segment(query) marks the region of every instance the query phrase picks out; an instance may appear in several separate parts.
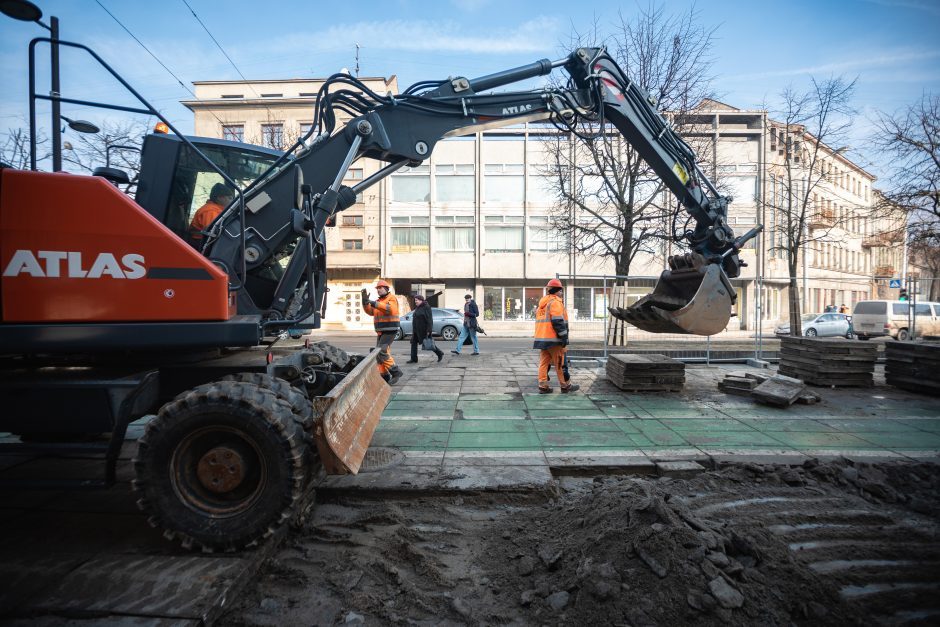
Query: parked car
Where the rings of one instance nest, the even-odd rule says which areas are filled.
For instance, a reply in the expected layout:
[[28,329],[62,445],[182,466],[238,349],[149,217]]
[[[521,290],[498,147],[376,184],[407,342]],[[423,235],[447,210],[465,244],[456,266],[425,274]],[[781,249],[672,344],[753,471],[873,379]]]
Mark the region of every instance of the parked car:
[[889,336],[900,341],[905,341],[911,338],[910,309],[914,306],[914,336],[919,337],[940,335],[940,303],[930,302],[917,302],[916,304],[906,301],[870,300],[857,302],[853,314],[853,326],[856,334],[860,340],[867,340],[873,337]]
[[[459,335],[459,330],[463,323],[463,313],[459,310],[432,307],[432,334],[448,341],[456,340]],[[403,339],[412,334],[412,321],[413,311],[401,317],[400,322],[400,328],[395,339]]]
[[[802,335],[808,337],[845,337],[851,340],[853,331],[852,318],[846,314],[834,313],[814,313],[801,315]],[[775,330],[777,336],[790,335],[790,323],[780,323]]]

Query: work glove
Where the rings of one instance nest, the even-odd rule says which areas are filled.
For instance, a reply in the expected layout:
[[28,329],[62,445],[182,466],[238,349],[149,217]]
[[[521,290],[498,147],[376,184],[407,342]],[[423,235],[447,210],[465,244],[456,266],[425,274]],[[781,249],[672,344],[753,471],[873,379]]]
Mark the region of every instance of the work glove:
[[363,288],[361,291],[361,297],[362,303],[366,303],[370,301],[369,300],[368,298],[369,294],[367,289]]

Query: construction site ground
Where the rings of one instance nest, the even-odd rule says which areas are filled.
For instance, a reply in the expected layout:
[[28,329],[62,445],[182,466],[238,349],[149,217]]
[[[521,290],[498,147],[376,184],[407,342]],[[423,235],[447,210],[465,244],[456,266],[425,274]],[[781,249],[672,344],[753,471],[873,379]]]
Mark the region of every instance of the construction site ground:
[[[318,478],[307,517],[259,550],[227,555],[193,554],[162,538],[135,509],[129,462],[143,422],[133,425],[118,470],[118,486],[108,491],[2,491],[0,499],[0,615],[15,624],[241,624],[245,625],[414,624],[780,624],[935,623],[940,611],[940,399],[887,386],[879,366],[873,388],[815,388],[822,402],[779,409],[717,391],[717,381],[744,365],[688,365],[682,393],[628,393],[611,386],[595,361],[575,362],[571,376],[582,388],[574,394],[537,394],[535,351],[448,356],[439,364],[423,352],[417,365],[401,364],[406,373],[386,409],[360,475]],[[0,457],[1,478],[101,474],[99,461]]]

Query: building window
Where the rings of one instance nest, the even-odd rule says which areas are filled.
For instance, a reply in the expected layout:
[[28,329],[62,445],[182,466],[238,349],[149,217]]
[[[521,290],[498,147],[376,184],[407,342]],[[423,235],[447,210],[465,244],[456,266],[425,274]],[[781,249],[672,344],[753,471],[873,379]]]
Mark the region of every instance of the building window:
[[263,98],[272,98],[283,97],[283,93],[262,93],[261,96]]
[[271,148],[279,150],[282,148],[283,134],[283,124],[262,124],[261,127],[262,141],[262,145]]
[[556,177],[530,173],[528,181],[527,200],[532,203],[545,204],[551,204],[557,199],[556,184]]
[[429,252],[429,216],[391,216],[391,253],[400,253]]
[[348,180],[362,180],[364,176],[364,172],[362,168],[350,168],[347,172],[344,178]]
[[532,251],[566,253],[568,246],[565,235],[551,225],[547,216],[529,216],[529,249]]
[[239,99],[244,98],[243,94],[222,94],[221,97],[223,99]]
[[455,252],[471,252],[475,250],[475,240],[474,216],[435,216],[435,245],[437,250]]
[[343,240],[343,250],[363,250],[363,240],[359,239],[350,239],[348,240]]
[[342,215],[342,226],[347,227],[363,227],[363,215]]
[[497,202],[501,203],[512,202],[523,202],[525,189],[524,168],[523,164],[486,164],[484,168],[485,182],[485,201],[490,202]]
[[474,164],[437,164],[434,169],[435,175],[435,197],[438,202],[460,202],[471,203],[475,201],[475,189]]
[[521,320],[523,316],[523,287],[484,287],[484,301],[483,314],[484,320]]
[[305,136],[309,132],[313,125],[312,122],[300,122],[299,124],[301,137]]
[[486,245],[484,249],[488,252],[523,252],[523,216],[484,216]]
[[222,138],[225,140],[240,142],[244,142],[244,125],[241,124],[222,125]]
[[430,202],[430,167],[426,165],[421,165],[411,168],[403,168],[396,174],[391,177],[391,200],[395,202],[426,203]]

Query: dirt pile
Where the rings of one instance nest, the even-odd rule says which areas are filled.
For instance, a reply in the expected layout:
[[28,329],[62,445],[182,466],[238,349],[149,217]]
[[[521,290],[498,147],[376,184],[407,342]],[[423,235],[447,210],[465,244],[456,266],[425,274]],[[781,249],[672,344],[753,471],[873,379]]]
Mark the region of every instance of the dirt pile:
[[519,612],[534,621],[645,625],[686,623],[709,624],[784,624],[825,620],[830,624],[853,624],[857,618],[819,578],[793,560],[785,545],[762,528],[739,529],[734,526],[714,523],[695,516],[676,494],[687,492],[687,482],[623,477],[597,477],[590,487],[564,496],[521,520],[507,520],[501,527],[498,539],[482,554],[492,556],[487,565],[504,594],[518,599]]
[[625,476],[561,479],[554,494],[470,493],[455,495],[323,495],[308,524],[291,535],[222,623],[234,625],[323,625],[348,624],[455,625],[502,624],[545,625],[759,625],[896,623],[937,616],[932,600],[940,575],[940,466],[929,464],[872,464],[810,461],[799,467],[750,464],[728,465],[685,479]]

